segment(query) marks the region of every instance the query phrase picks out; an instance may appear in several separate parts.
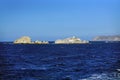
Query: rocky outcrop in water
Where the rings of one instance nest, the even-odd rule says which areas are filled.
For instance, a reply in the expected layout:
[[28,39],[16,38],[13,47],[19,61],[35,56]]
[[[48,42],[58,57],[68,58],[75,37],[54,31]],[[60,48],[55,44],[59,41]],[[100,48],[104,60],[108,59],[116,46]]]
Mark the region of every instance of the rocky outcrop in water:
[[30,44],[31,42],[31,38],[27,36],[24,36],[14,41],[14,43],[16,43],[17,45],[17,43]]
[[14,41],[15,44],[48,44],[50,42],[46,41],[41,41],[35,40],[37,41],[32,42],[30,37],[26,36],[24,36]]
[[118,36],[98,36],[93,39],[93,41],[120,41],[120,35]]
[[55,44],[77,44],[84,43],[88,43],[88,41],[82,40],[81,39],[74,36],[69,38],[57,40],[56,39]]

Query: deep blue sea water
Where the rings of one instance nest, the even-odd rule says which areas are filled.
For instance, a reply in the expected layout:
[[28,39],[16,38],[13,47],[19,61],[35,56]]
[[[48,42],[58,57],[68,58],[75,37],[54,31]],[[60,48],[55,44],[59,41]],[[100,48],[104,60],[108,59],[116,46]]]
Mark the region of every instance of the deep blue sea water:
[[120,80],[120,72],[115,69],[120,69],[120,42],[113,42],[109,43],[101,42],[92,42],[89,44],[44,44],[40,45],[34,44],[23,44],[3,43],[1,41],[0,46],[0,80]]

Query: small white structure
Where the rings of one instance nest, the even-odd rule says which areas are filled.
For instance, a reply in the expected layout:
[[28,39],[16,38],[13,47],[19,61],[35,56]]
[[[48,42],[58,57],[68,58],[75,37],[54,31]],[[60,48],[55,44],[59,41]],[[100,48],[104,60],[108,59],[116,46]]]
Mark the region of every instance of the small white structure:
[[41,41],[37,40],[33,43],[38,44],[49,44],[49,42],[47,41]]

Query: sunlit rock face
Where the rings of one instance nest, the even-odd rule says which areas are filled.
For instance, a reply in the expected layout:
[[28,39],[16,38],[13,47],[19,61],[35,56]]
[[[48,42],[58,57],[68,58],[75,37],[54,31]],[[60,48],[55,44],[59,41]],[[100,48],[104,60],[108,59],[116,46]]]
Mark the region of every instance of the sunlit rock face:
[[93,41],[120,41],[120,35],[116,36],[98,36],[93,39]]
[[17,43],[30,44],[31,42],[31,38],[27,36],[24,36],[14,41],[14,43],[16,43],[17,45]]
[[57,40],[56,39],[55,44],[76,44],[83,43],[87,43],[89,42],[84,40],[83,42],[81,39],[74,36],[69,38]]

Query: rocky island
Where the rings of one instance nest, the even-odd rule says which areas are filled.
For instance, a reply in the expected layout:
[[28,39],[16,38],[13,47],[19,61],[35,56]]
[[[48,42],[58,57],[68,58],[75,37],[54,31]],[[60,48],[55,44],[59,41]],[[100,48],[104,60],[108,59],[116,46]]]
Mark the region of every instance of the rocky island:
[[93,41],[120,41],[120,35],[116,36],[98,36],[94,38],[93,37]]
[[37,41],[32,42],[31,38],[27,36],[24,36],[14,41],[14,44],[48,44],[48,41],[41,41],[35,40]]
[[73,37],[62,39],[57,40],[56,39],[55,44],[76,44],[89,43],[89,42],[85,40],[81,40],[81,39],[74,36]]
[[29,44],[31,43],[31,38],[27,36],[24,36],[14,41],[14,43],[19,44],[17,43]]

